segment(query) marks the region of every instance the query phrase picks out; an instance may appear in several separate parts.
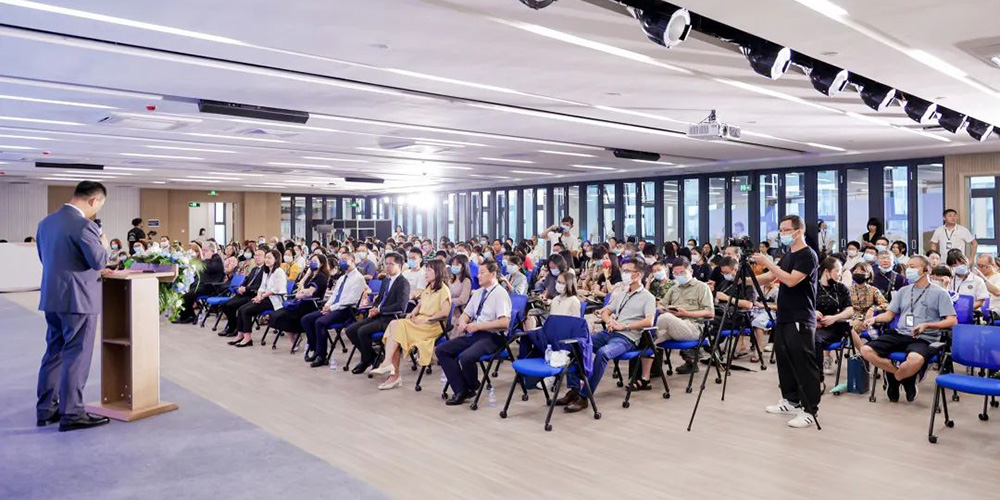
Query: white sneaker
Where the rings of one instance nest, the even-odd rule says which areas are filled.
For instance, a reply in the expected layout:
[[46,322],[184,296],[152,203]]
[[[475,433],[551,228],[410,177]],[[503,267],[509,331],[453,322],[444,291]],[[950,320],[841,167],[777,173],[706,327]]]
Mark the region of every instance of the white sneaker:
[[796,414],[800,412],[802,408],[800,405],[796,405],[782,398],[777,405],[772,405],[765,408],[765,412],[772,414]]
[[797,416],[788,422],[788,426],[795,428],[804,428],[809,427],[815,424],[815,420],[814,416],[804,411],[805,410],[800,410]]
[[768,343],[770,344],[765,345],[763,349],[763,352],[767,352],[768,353],[772,352],[773,348],[773,344],[772,344]]
[[824,375],[830,375],[835,373],[835,368],[832,357],[824,357],[823,370]]

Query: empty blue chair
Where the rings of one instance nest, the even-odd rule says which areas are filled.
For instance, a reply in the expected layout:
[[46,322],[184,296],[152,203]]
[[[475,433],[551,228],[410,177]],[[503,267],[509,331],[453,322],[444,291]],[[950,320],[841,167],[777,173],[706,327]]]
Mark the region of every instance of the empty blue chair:
[[974,307],[975,297],[968,295],[959,295],[954,304],[957,317],[957,322],[960,324],[974,324]]
[[[958,324],[952,330],[951,358],[964,366],[993,371],[1000,370],[1000,327]],[[946,373],[938,376],[935,380],[935,396],[931,411],[928,439],[930,443],[936,443],[938,438],[934,434],[934,423],[938,406],[942,404],[946,427],[954,427],[954,421],[949,418],[946,398],[942,397],[946,389],[983,396],[987,398],[1000,395],[1000,379],[953,373]],[[984,400],[984,411],[979,416],[980,420],[988,421],[987,406]]]

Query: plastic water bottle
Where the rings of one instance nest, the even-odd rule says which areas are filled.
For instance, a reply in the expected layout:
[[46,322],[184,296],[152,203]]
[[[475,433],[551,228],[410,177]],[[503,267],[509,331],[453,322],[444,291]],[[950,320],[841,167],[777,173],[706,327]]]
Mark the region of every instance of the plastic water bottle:
[[447,377],[443,370],[442,371],[440,378],[440,383],[443,391],[447,383]]
[[329,364],[329,370],[334,373],[337,369],[337,363],[335,358],[331,356]]
[[489,389],[488,398],[488,403],[490,407],[495,407],[497,402],[495,391],[495,389],[492,385]]
[[546,364],[549,364],[551,359],[552,353],[553,352],[551,348],[551,346],[547,345],[544,357]]

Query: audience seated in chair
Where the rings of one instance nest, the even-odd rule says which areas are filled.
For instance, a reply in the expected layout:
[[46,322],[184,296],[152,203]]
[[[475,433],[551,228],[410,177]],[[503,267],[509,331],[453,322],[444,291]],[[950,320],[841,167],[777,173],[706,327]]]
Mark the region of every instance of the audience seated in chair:
[[198,279],[197,285],[183,295],[183,308],[176,322],[181,323],[192,323],[196,321],[194,306],[199,296],[215,296],[226,289],[226,281],[224,264],[217,250],[216,244],[208,241],[200,254],[204,267]]
[[817,358],[817,362],[825,374],[833,374],[835,369],[832,357],[827,349],[833,344],[844,340],[849,328],[849,321],[854,315],[854,311],[850,291],[841,281],[842,265],[836,257],[827,257],[820,262],[818,271],[819,275],[817,290],[816,312],[815,351]]
[[294,297],[289,297],[282,309],[275,312],[270,319],[270,325],[280,332],[288,333],[293,346],[293,352],[298,343],[299,335],[305,331],[302,326],[302,319],[307,315],[317,311],[325,295],[329,280],[329,270],[325,255],[315,254],[309,259],[307,269],[299,281]]
[[261,283],[256,295],[248,302],[239,307],[237,314],[237,338],[228,344],[238,347],[253,346],[252,329],[254,318],[267,311],[276,311],[282,309],[282,302],[287,290],[287,278],[280,266],[281,254],[276,250],[270,250],[264,256]]
[[308,347],[305,361],[310,363],[310,367],[320,367],[328,364],[327,331],[334,325],[345,325],[354,317],[366,287],[364,278],[355,266],[355,254],[345,247],[336,266],[340,271],[340,277],[330,289],[332,293],[327,301],[320,310],[305,315],[300,321],[301,325],[307,336]]
[[237,313],[240,307],[250,302],[257,294],[262,285],[264,276],[264,267],[265,253],[262,249],[253,253],[253,258],[250,262],[255,263],[254,267],[249,267],[249,271],[242,285],[238,287],[234,296],[220,306],[222,313],[227,319],[227,324],[223,332],[220,332],[219,336],[230,337],[236,336],[237,332]]
[[[360,354],[361,358],[359,362],[352,370],[352,374],[360,374],[365,372],[375,363],[375,352],[372,346],[374,335],[385,331],[391,321],[406,314],[407,306],[409,299],[409,282],[400,275],[404,259],[399,254],[391,253],[385,256],[384,265],[385,278],[381,281],[381,287],[372,307],[368,313],[367,318],[348,327],[345,332]],[[367,262],[374,267],[369,259],[361,262]]]

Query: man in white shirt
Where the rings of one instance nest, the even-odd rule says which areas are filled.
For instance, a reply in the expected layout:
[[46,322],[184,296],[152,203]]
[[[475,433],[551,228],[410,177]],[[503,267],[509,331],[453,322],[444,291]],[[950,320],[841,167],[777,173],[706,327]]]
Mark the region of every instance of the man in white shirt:
[[479,277],[480,288],[474,291],[467,304],[454,332],[455,337],[437,347],[435,353],[453,391],[453,396],[445,402],[450,406],[460,405],[475,395],[479,385],[478,368],[478,360],[481,356],[495,353],[506,341],[506,334],[511,318],[511,302],[507,291],[497,283],[498,264],[491,260],[479,265]]
[[985,282],[982,278],[973,273],[965,256],[957,252],[950,252],[946,259],[946,263],[952,270],[954,276],[950,283],[948,291],[952,292],[958,295],[967,295],[974,297],[974,309],[980,309],[985,301],[989,296]]
[[304,359],[311,363],[310,367],[318,367],[328,364],[327,331],[334,325],[343,325],[353,317],[366,287],[366,283],[364,278],[355,266],[355,255],[348,251],[341,252],[338,264],[343,274],[330,289],[332,293],[322,309],[308,314],[301,319],[301,323],[306,333],[309,349],[313,352]]
[[[955,248],[959,249],[967,255],[975,255],[978,247],[978,244],[974,236],[968,228],[957,223],[958,217],[957,211],[949,208],[945,210],[943,214],[944,224],[936,229],[932,235],[930,242],[930,248],[943,254],[948,251]],[[971,244],[971,250],[966,246]]]
[[410,300],[415,299],[427,285],[426,280],[426,274],[423,265],[423,254],[422,249],[416,246],[412,246],[407,253],[408,258],[405,269],[401,275],[410,283]]
[[573,233],[574,221],[572,217],[567,216],[562,218],[560,225],[553,225],[543,231],[539,236],[547,239],[553,244],[561,243],[566,250],[576,253],[580,247],[579,240]]
[[973,273],[984,280],[984,283],[990,296],[990,310],[994,312],[994,316],[1000,313],[1000,274],[997,270],[993,256],[985,253],[977,256],[977,266],[973,269]]
[[847,245],[846,254],[847,258],[843,268],[846,272],[842,273],[841,281],[844,285],[849,287],[853,284],[853,280],[851,272],[855,265],[864,262],[863,256],[860,243],[856,241],[850,241]]

